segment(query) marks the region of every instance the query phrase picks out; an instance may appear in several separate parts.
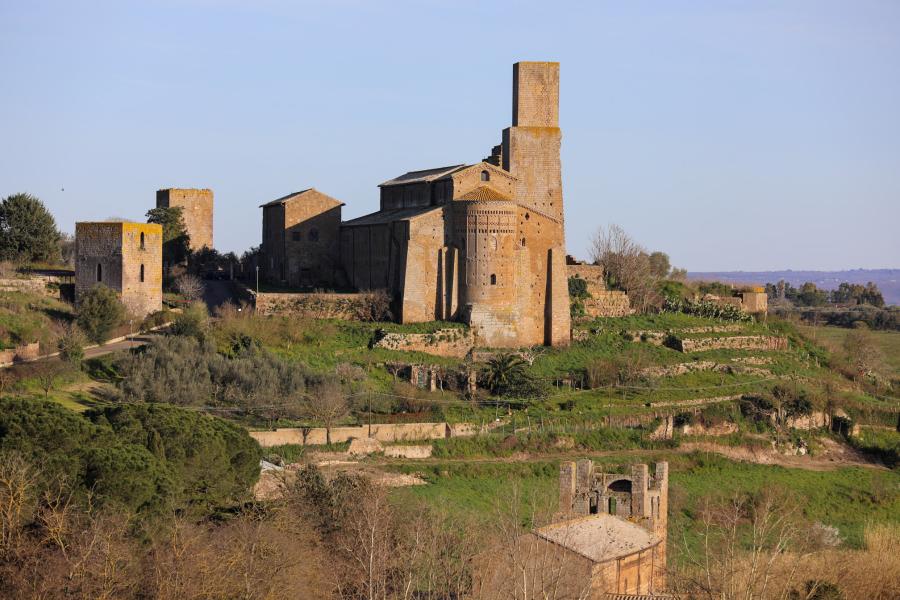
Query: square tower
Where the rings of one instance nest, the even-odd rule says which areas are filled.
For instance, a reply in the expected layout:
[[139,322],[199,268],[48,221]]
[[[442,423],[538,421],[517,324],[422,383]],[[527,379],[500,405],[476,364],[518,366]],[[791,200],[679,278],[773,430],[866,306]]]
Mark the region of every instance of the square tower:
[[84,293],[100,283],[116,291],[130,315],[140,318],[162,309],[162,225],[128,222],[78,222],[76,226],[76,255],[75,276],[76,304]]
[[197,251],[204,247],[214,248],[213,237],[213,191],[209,189],[192,189],[169,188],[157,190],[156,195],[156,208],[169,208],[180,207],[188,235],[190,239],[190,250]]

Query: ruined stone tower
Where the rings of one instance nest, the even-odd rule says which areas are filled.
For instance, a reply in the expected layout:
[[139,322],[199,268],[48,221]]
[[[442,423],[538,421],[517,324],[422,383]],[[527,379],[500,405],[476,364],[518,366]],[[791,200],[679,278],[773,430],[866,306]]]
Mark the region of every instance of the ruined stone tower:
[[190,189],[169,188],[158,190],[156,194],[156,208],[180,207],[190,242],[190,250],[197,251],[204,247],[214,248],[213,239],[213,191],[209,189]]
[[127,222],[78,222],[76,226],[76,255],[75,274],[76,303],[80,301],[81,296],[96,285],[104,285],[116,291],[129,313],[138,318],[162,309],[162,225]]
[[622,518],[638,525],[651,532],[660,543],[656,547],[654,559],[654,578],[661,589],[665,587],[668,493],[668,462],[655,463],[655,473],[651,475],[647,464],[632,464],[629,473],[605,473],[596,471],[592,460],[580,460],[576,462],[562,462],[560,466],[559,487],[559,514],[565,518],[583,515],[606,514]]

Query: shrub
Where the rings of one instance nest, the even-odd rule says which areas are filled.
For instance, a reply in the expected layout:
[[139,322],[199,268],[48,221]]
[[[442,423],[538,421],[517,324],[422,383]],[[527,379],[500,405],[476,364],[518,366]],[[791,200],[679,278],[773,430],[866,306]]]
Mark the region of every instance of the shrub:
[[184,274],[177,279],[175,283],[176,290],[189,302],[195,302],[201,299],[204,291],[204,285],[202,280],[194,274]]
[[79,365],[84,357],[84,352],[83,348],[86,344],[86,338],[76,324],[70,324],[66,326],[64,334],[59,338],[57,346],[62,360],[74,365]]
[[171,327],[171,331],[173,335],[193,337],[202,341],[207,336],[209,315],[205,304],[201,302],[194,302],[176,317]]
[[77,324],[90,340],[101,345],[107,338],[109,333],[123,321],[125,316],[125,310],[115,291],[99,283],[79,297]]

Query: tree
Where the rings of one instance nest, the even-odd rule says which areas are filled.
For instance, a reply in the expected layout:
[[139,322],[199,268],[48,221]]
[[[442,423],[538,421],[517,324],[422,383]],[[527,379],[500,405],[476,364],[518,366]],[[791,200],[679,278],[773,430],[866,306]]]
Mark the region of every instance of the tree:
[[201,341],[207,336],[209,316],[205,303],[201,302],[194,302],[176,317],[171,327],[171,332],[176,335],[193,337]]
[[61,237],[53,216],[39,199],[27,193],[21,193],[9,196],[0,201],[0,259],[18,262],[43,261],[51,261],[57,259],[60,253],[59,245]]
[[204,292],[204,285],[202,280],[195,275],[190,274],[186,274],[179,277],[175,282],[176,289],[188,302],[195,302],[200,300]]
[[74,365],[79,365],[84,357],[84,352],[83,348],[86,343],[86,338],[76,324],[73,323],[66,326],[64,334],[59,338],[57,346],[62,360]]
[[121,324],[125,316],[125,310],[115,291],[99,283],[78,298],[78,309],[77,324],[90,340],[98,344],[102,344],[113,329]]
[[862,376],[877,375],[884,364],[884,355],[870,331],[866,329],[853,329],[846,336],[843,343],[843,348],[854,371],[858,375]]
[[183,263],[188,259],[190,240],[183,217],[182,207],[160,207],[151,209],[146,214],[148,223],[160,224],[163,228],[163,263],[169,266]]
[[655,251],[650,254],[648,259],[650,264],[650,272],[656,277],[660,279],[666,278],[669,274],[671,270],[670,258],[666,253],[659,251]]
[[[592,258],[594,263],[603,267],[607,285],[611,289],[622,290],[628,293],[632,305],[643,311],[662,299],[656,291],[656,283],[659,278],[654,272],[649,255],[645,249],[634,241],[620,226],[614,224],[597,231],[592,243]],[[657,269],[662,269],[661,258],[657,257]]]
[[524,361],[514,354],[510,353],[500,353],[489,360],[485,369],[485,381],[488,388],[493,393],[497,395],[504,395],[520,384],[521,380],[527,376]]
[[331,445],[331,429],[341,419],[347,416],[350,410],[350,404],[339,381],[335,378],[326,377],[314,383],[310,388],[309,394],[304,403],[302,409],[304,416],[323,425],[326,430],[326,443]]

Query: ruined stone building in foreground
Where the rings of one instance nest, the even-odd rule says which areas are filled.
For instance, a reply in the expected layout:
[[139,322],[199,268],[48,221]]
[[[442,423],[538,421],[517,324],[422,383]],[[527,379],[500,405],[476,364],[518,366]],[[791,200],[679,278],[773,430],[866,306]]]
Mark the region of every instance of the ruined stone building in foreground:
[[408,172],[380,184],[380,210],[349,221],[341,221],[342,202],[312,188],[263,204],[262,271],[267,279],[306,289],[387,290],[392,297],[395,317],[404,323],[454,319],[470,324],[479,346],[568,345],[571,336],[566,263],[560,152],[561,136],[559,125],[559,64],[550,62],[519,62],[513,66],[512,126],[502,130],[502,141],[483,162]]
[[517,592],[527,592],[529,597],[582,598],[587,600],[662,600],[674,598],[666,593],[666,563],[668,476],[668,462],[657,462],[652,476],[647,464],[631,465],[628,473],[606,473],[595,470],[592,460],[560,463],[559,520],[517,538],[510,551],[489,551],[478,564],[478,580],[483,587],[482,596],[489,599],[511,597]]

